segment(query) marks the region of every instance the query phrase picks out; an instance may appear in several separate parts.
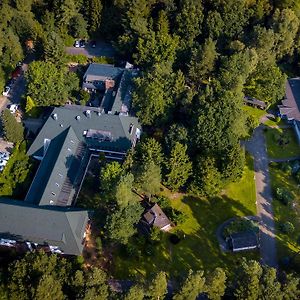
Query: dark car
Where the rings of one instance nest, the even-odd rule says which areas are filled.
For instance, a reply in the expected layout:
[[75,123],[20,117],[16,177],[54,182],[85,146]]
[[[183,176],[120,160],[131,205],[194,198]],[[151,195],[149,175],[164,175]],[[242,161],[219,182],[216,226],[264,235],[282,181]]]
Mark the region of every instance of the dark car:
[[11,77],[13,78],[11,79],[16,79],[18,77],[22,74],[22,68],[23,67],[20,66],[16,67],[14,71],[13,70]]
[[85,40],[80,40],[79,42],[79,46],[82,48],[86,47],[85,46]]
[[91,47],[94,48],[96,47],[96,42],[97,41],[93,40],[91,42]]

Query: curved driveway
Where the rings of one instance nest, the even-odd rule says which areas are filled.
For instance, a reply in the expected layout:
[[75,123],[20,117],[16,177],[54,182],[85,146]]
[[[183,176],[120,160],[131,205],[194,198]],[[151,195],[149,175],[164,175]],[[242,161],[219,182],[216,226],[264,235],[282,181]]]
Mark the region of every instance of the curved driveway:
[[262,263],[273,267],[277,267],[276,243],[275,232],[275,226],[272,205],[272,195],[269,170],[269,160],[267,155],[265,139],[263,129],[265,125],[261,125],[256,128],[251,139],[245,142],[246,149],[254,158],[254,165],[256,188],[256,196],[257,216],[261,219],[260,228],[260,248]]

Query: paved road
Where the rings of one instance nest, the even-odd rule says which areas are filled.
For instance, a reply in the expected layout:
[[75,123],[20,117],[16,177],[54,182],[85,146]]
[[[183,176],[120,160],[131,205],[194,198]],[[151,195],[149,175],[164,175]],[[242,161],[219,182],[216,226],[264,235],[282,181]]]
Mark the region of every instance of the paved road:
[[251,139],[244,144],[248,152],[252,154],[254,158],[254,166],[256,186],[256,196],[257,216],[261,219],[260,230],[260,248],[262,263],[273,267],[277,266],[276,244],[275,233],[275,225],[272,206],[272,195],[269,170],[269,160],[267,155],[265,139],[263,131],[263,125],[261,125],[255,129],[254,133]]
[[84,48],[66,47],[66,52],[69,54],[73,55],[82,54],[88,57],[100,56],[113,57],[115,56],[116,52],[112,45],[111,44],[104,41],[97,41],[96,46],[95,48],[92,48],[89,44]]

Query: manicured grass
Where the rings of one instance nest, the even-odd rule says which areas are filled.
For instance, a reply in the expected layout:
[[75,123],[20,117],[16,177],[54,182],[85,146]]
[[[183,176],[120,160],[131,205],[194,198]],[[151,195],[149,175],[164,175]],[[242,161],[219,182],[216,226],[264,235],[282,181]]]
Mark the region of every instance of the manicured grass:
[[146,255],[147,249],[144,249],[140,258],[131,258],[121,251],[117,251],[114,256],[114,275],[118,278],[131,278],[148,276],[160,270],[167,271],[172,278],[178,276],[190,269],[200,269],[211,270],[217,267],[222,267],[227,270],[229,274],[233,274],[234,270],[239,264],[240,260],[243,256],[256,259],[258,258],[258,252],[246,252],[237,254],[229,253],[223,253],[220,249],[216,236],[216,231],[219,225],[231,217],[251,215],[255,214],[255,195],[253,189],[254,180],[253,165],[252,159],[248,156],[247,161],[249,165],[246,167],[244,175],[240,182],[231,184],[229,186],[222,196],[211,199],[206,199],[189,196],[182,194],[172,195],[168,190],[164,190],[163,195],[167,196],[171,199],[172,207],[184,213],[185,217],[184,223],[176,227],[173,232],[177,232],[182,238],[178,244],[174,245],[169,240],[169,234],[163,234],[162,240],[155,245],[154,252],[150,255]]
[[[300,156],[300,146],[296,138],[294,130],[291,128],[281,129],[283,128],[268,128],[265,133],[267,148],[267,150],[269,158],[286,158],[291,157]],[[279,145],[278,138],[278,137],[282,136],[286,142],[288,140],[288,144]]]
[[251,156],[247,154],[246,157],[246,165],[244,170],[243,177],[239,181],[229,184],[226,188],[226,195],[230,198],[240,202],[254,215],[256,214],[256,207],[255,203],[256,199],[256,193],[254,175],[254,162]]
[[[272,188],[282,187],[288,190],[293,194],[295,198],[294,205],[290,205],[286,206],[279,201],[273,198],[273,204],[274,216],[276,224],[277,247],[278,255],[279,260],[287,256],[291,257],[295,256],[296,253],[300,251],[300,245],[298,241],[300,236],[300,189],[293,177],[286,174],[276,166],[272,165],[274,166],[270,166],[270,171],[272,184]],[[291,222],[295,227],[295,231],[289,235],[285,234],[280,231],[280,224],[288,221]],[[300,263],[298,267],[300,269]]]
[[266,111],[246,105],[244,105],[243,108],[244,111],[248,113],[246,114],[252,115],[259,123],[260,118],[266,114]]

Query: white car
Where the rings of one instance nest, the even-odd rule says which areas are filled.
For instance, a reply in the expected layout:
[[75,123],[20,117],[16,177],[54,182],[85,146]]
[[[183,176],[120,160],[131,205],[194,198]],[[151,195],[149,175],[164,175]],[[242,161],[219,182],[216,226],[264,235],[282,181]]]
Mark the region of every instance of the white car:
[[76,40],[74,46],[74,47],[79,48],[80,46],[80,41]]
[[5,152],[0,152],[0,159],[5,160],[9,160],[9,153]]
[[6,86],[3,92],[4,97],[5,96],[8,96],[11,89],[9,86]]
[[12,105],[8,105],[8,108],[12,114],[15,114],[17,111],[19,107],[17,104],[10,104]]
[[7,164],[7,160],[0,160],[0,166],[5,166]]

